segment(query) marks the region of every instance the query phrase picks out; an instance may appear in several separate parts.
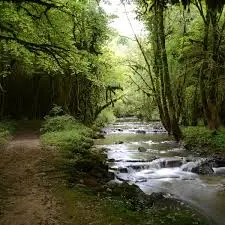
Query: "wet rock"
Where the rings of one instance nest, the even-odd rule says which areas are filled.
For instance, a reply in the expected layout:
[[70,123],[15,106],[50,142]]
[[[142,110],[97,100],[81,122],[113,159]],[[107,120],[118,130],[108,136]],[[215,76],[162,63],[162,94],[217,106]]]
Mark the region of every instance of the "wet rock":
[[136,133],[139,134],[146,134],[146,131],[142,130],[137,130]]
[[204,163],[201,163],[195,167],[192,168],[191,172],[196,173],[202,175],[210,175],[214,173],[214,171],[211,164],[207,162],[202,162]]
[[134,170],[139,170],[143,169],[143,166],[141,165],[130,165],[129,167],[133,169]]
[[[153,156],[147,159],[140,159],[126,160],[123,162],[134,162],[132,163],[139,162],[153,162],[151,161],[155,160],[159,158],[157,156]],[[122,161],[120,160],[118,160],[118,161]],[[117,163],[117,159],[116,161]]]
[[118,170],[120,173],[128,173],[128,169],[126,168],[119,167]]
[[113,162],[117,161],[113,158],[109,159],[108,158],[108,162]]
[[125,142],[121,141],[117,141],[119,142],[115,142],[115,144],[123,144]]
[[140,146],[139,148],[138,146],[138,151],[141,152],[146,152],[148,150],[144,147]]
[[191,172],[192,172],[192,169],[198,166],[197,165],[195,162],[190,161],[188,162],[182,166],[182,170],[188,172],[186,171]]
[[116,179],[123,182],[128,182],[130,180],[123,177],[117,176],[116,176]]
[[162,125],[163,124],[158,123],[154,125],[153,128],[153,129],[158,130],[163,130],[164,129]]
[[121,132],[124,130],[120,128],[117,130]]
[[208,162],[211,162],[212,163],[212,167],[218,168],[219,167],[225,167],[225,158],[218,158],[220,157],[212,159]]
[[218,175],[224,175],[225,173],[225,167],[218,167],[213,169],[215,174]]
[[130,209],[137,210],[139,210],[145,208],[150,207],[156,202],[165,198],[164,195],[164,193],[153,193],[150,195],[145,194],[139,187],[133,184],[134,185],[129,185],[129,184],[125,182],[121,184],[117,184],[111,187],[112,191],[112,194],[116,196],[120,196],[124,201]]
[[170,159],[172,160],[167,160],[165,164],[165,167],[168,168],[180,167],[182,164],[182,159]]
[[147,182],[147,178],[139,178],[139,179],[134,182],[137,183]]

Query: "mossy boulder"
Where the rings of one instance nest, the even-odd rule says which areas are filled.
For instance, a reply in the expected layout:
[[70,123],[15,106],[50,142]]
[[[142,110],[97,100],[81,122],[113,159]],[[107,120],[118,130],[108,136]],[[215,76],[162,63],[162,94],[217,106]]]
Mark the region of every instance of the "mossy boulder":
[[127,205],[130,209],[135,210],[139,210],[148,207],[152,207],[153,203],[159,200],[164,199],[164,194],[160,192],[158,193],[153,193],[150,195],[145,194],[139,187],[133,184],[131,185],[125,182],[121,184],[115,184],[111,185],[110,189],[112,190],[112,195],[114,196],[118,196],[118,197],[123,199],[123,200]]

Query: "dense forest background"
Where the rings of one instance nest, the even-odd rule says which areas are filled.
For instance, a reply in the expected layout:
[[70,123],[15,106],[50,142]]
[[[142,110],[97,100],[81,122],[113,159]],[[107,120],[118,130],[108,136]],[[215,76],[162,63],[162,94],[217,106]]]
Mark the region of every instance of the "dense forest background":
[[0,78],[1,88],[0,98],[1,110],[1,118],[7,117],[19,119],[28,118],[26,119],[41,118],[47,114],[54,104],[61,106],[66,112],[73,115],[78,119],[86,123],[92,122],[105,107],[111,104],[108,100],[113,101],[112,97],[112,93],[116,89],[122,89],[117,83],[117,79],[113,67],[116,62],[112,52],[107,46],[111,39],[112,32],[108,26],[108,20],[110,19],[101,8],[96,1],[22,1],[1,1],[1,16],[0,23],[1,31],[0,35],[1,43],[0,47],[1,55],[0,61],[1,74]]
[[162,0],[148,0],[122,1],[121,6],[130,19],[125,7],[131,3],[135,5],[137,16],[145,25],[146,30],[145,35],[134,34],[133,38],[121,36],[108,25],[115,17],[105,13],[99,1],[94,0],[68,1],[23,0],[19,1],[0,1],[0,97],[0,118],[24,119],[43,118],[56,105],[62,107],[64,111],[86,124],[90,124],[95,121],[99,114],[106,109],[117,116],[136,115],[144,119],[160,119],[168,132],[178,140],[183,136],[179,125],[193,125],[204,124],[214,131],[224,124],[225,102],[224,88],[225,26],[224,1],[200,0]]

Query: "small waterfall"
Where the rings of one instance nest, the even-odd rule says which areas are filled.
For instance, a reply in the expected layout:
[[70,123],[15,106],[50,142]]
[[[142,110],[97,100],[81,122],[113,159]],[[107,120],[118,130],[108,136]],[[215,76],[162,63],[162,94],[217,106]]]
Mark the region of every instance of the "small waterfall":
[[[143,123],[134,118],[123,118],[103,130],[106,132],[105,139],[97,140],[98,148],[105,148],[108,156],[108,164],[109,170],[115,174],[115,182],[122,182],[124,181],[137,184],[144,192],[149,194],[160,191],[170,193],[194,205],[202,211],[216,220],[220,225],[225,224],[225,210],[224,205],[225,197],[224,192],[225,176],[225,159],[221,158],[213,158],[209,159],[190,156],[185,149],[167,136],[160,127],[161,123]],[[147,151],[138,151],[138,147],[143,147]]]

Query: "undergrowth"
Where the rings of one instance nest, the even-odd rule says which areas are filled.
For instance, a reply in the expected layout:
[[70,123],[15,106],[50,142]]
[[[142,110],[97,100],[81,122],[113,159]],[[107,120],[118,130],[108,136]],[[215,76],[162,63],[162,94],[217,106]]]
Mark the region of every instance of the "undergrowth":
[[132,210],[126,207],[126,203],[124,201],[110,197],[102,197],[83,187],[78,187],[69,189],[57,187],[57,195],[61,197],[65,202],[64,206],[65,206],[63,214],[64,215],[63,220],[68,220],[72,224],[81,225],[88,224],[105,225],[109,224],[114,225],[182,225],[190,225],[194,224],[203,225],[207,225],[207,222],[205,222],[189,208],[181,205],[177,203],[168,203],[167,200],[162,202],[158,203],[150,208],[142,209],[144,210],[138,211]]
[[98,115],[98,116],[95,122],[96,125],[100,127],[104,127],[106,125],[110,123],[112,123],[116,121],[116,118],[112,110],[108,109],[104,110]]
[[190,148],[199,148],[199,149],[203,148],[207,149],[206,148],[213,150],[219,150],[225,152],[225,128],[221,128],[221,129],[215,132],[213,132],[206,127],[201,126],[197,126],[195,127],[188,127],[184,128],[183,132],[184,136],[184,141],[186,145]]
[[61,116],[55,116],[53,117],[47,116],[41,130],[41,142],[44,147],[54,146],[62,153],[62,157],[58,165],[61,169],[65,171],[70,185],[81,181],[85,184],[90,184],[94,186],[102,181],[107,178],[108,169],[105,164],[105,160],[106,156],[101,152],[91,149],[92,145],[94,144],[92,138],[95,132],[90,128],[77,121],[76,119],[69,115],[63,115]]
[[1,121],[0,124],[0,145],[2,145],[7,144],[9,136],[13,133],[15,132],[16,127],[16,123],[13,121]]
[[43,145],[54,146],[59,148],[57,149],[64,151],[64,150],[74,152],[79,152],[86,151],[84,150],[90,148],[93,143],[92,139],[91,138],[93,135],[93,131],[89,128],[75,120],[72,116],[66,115],[62,116],[50,117],[46,117],[46,119],[41,130],[42,134],[41,137],[41,141]]

